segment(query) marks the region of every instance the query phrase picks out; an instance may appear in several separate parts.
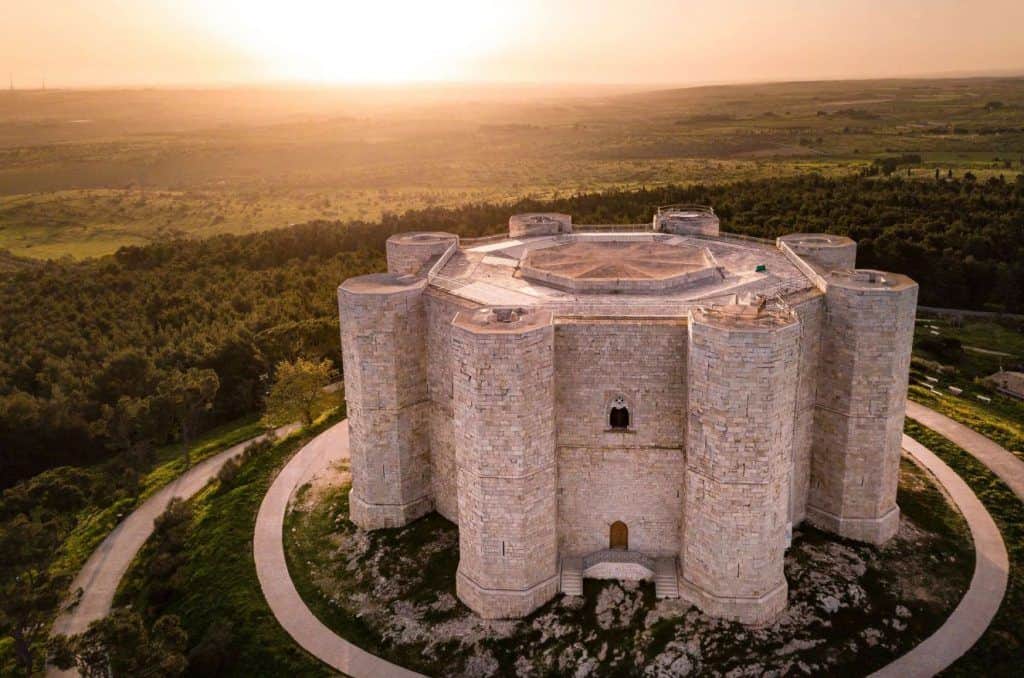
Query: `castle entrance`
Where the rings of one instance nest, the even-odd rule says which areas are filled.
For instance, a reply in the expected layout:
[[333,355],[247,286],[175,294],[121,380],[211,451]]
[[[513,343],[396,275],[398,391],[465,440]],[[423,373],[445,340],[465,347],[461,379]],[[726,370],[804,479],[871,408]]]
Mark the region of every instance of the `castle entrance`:
[[610,526],[609,548],[615,550],[628,550],[628,528],[626,524],[620,521],[616,521]]

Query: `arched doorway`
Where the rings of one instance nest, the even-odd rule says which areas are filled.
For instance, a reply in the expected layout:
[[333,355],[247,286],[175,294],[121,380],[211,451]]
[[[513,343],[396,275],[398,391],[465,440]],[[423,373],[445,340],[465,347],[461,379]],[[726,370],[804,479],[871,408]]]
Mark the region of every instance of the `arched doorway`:
[[611,524],[610,529],[609,548],[615,550],[628,550],[628,528],[626,524],[620,521],[617,521]]

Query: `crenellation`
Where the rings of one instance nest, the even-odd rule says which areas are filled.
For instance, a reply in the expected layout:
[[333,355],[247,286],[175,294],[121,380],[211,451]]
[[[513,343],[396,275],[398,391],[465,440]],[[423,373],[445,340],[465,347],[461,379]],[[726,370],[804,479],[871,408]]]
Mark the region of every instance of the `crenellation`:
[[[460,542],[456,594],[483,618],[524,617],[561,591],[560,561],[584,562],[583,576],[651,579],[658,559],[662,580],[675,562],[679,594],[709,614],[752,624],[768,623],[786,606],[787,585],[781,565],[792,525],[804,520],[845,537],[881,544],[892,534],[897,522],[896,481],[917,286],[901,275],[854,269],[856,244],[847,238],[814,234],[785,235],[775,243],[726,236],[711,208],[671,205],[656,216],[652,230],[574,227],[568,214],[515,215],[507,238],[465,242],[449,234],[402,234],[388,240],[389,274],[350,279],[338,290],[352,454],[351,519],[365,529],[400,526],[433,509],[458,524]],[[629,551],[627,565],[606,554]]]

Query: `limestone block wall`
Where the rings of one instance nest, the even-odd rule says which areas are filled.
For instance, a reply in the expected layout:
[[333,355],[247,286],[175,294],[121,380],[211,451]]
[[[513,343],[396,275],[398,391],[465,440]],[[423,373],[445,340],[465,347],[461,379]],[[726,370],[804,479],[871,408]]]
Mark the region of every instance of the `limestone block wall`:
[[452,324],[453,398],[458,494],[460,557],[457,575],[458,598],[483,618],[509,618],[525,616],[555,595],[558,589],[554,396],[554,330],[550,312],[538,310],[486,309],[458,314]]
[[[581,555],[609,547],[610,524],[620,520],[628,526],[630,548],[654,553],[677,552],[682,515],[682,481],[685,433],[687,329],[684,320],[648,319],[616,320],[561,318],[555,326],[556,419],[559,478],[558,511],[559,551],[564,555]],[[612,402],[621,397],[629,412],[630,426],[625,430],[612,430],[608,421]]]
[[554,213],[525,213],[511,216],[509,220],[509,237],[514,238],[519,238],[568,233],[572,233],[572,218],[570,214]]
[[458,244],[458,235],[442,232],[409,232],[392,235],[386,242],[386,252],[388,268],[388,272],[395,274],[422,275],[424,267],[442,255],[451,247]]
[[829,234],[808,234],[800,233],[781,236],[777,241],[780,247],[784,244],[797,256],[813,263],[825,271],[838,270],[851,270],[855,268],[856,256],[856,242],[847,237]]
[[429,442],[431,461],[432,492],[435,510],[451,522],[458,523],[458,497],[456,477],[453,406],[452,351],[452,321],[458,312],[477,308],[477,306],[453,296],[429,288],[425,295],[427,322],[426,342],[427,364],[427,382],[429,401]]
[[793,309],[797,313],[800,323],[798,378],[794,412],[793,439],[793,476],[791,489],[790,520],[795,526],[805,519],[809,492],[811,469],[811,453],[813,438],[822,328],[825,312],[824,295],[815,292],[807,295],[806,299],[793,303]]
[[698,206],[680,206],[676,208],[662,209],[653,217],[653,227],[655,231],[684,235],[718,236],[720,232],[720,220],[710,208]]
[[786,606],[787,588],[783,570],[793,436],[793,417],[798,375],[800,325],[793,311],[754,312],[748,307],[726,307],[720,310],[691,311],[688,370],[690,415],[686,469],[683,544],[680,553],[680,594],[708,613],[748,623],[766,622]]
[[679,552],[683,512],[684,450],[652,447],[616,448],[559,447],[558,452],[558,521],[559,551],[562,556],[583,555],[609,548],[611,524],[619,520],[628,526],[628,549],[652,555],[675,555]]
[[339,288],[338,295],[349,427],[352,479],[350,511],[352,521],[365,529],[401,526],[431,510],[428,408],[425,358],[426,317],[423,301],[426,280],[388,274],[376,274],[347,279]]
[[[558,445],[610,449],[650,447],[681,449],[685,440],[687,327],[685,320],[648,318],[604,320],[596,318],[581,319],[559,318],[555,329],[556,375],[556,406]],[[630,413],[630,428],[628,432],[611,432],[608,418],[612,400],[618,396],[624,397]]]
[[817,392],[808,517],[813,524],[848,538],[879,544],[888,540],[898,529],[898,509],[896,502],[900,451],[918,286],[904,275],[860,270],[830,273],[827,278],[826,304]]

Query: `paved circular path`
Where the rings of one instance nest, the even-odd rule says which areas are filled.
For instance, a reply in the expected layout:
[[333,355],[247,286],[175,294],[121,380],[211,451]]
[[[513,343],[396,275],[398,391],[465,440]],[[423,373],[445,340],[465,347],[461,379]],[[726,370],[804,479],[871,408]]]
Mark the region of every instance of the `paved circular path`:
[[[289,501],[296,490],[331,463],[348,456],[348,428],[345,420],[319,436],[298,452],[279,474],[264,499],[257,518],[254,540],[254,556],[261,587],[275,617],[298,644],[333,668],[353,676],[414,676],[418,675],[364,651],[340,637],[320,622],[302,601],[289,575],[283,547],[283,524]],[[908,436],[903,436],[903,447],[908,454],[931,473],[945,489],[967,521],[975,547],[975,570],[967,593],[947,620],[935,633],[913,649],[873,675],[885,678],[931,676],[948,666],[970,649],[987,628],[1002,602],[1007,584],[1009,565],[1004,542],[991,516],[967,484],[935,454]],[[988,461],[979,454],[978,459],[988,466]],[[1024,485],[1023,468],[1018,479]],[[973,454],[973,447],[960,445]]]
[[295,491],[328,465],[348,456],[348,424],[344,420],[321,434],[296,453],[275,479],[263,500],[257,517],[254,536],[254,556],[258,578],[265,597],[275,617],[288,634],[302,647],[332,668],[357,678],[364,676],[415,676],[419,675],[366,652],[340,637],[319,621],[303,602],[289,575],[283,545],[283,525],[288,504]]
[[[85,631],[90,623],[106,616],[110,611],[118,585],[137,553],[154,530],[154,520],[163,513],[172,498],[187,499],[207,485],[228,460],[241,454],[249,444],[264,437],[259,436],[233,446],[197,464],[149,498],[118,525],[101,543],[91,555],[70,585],[70,591],[83,590],[77,605],[59,616],[52,627],[52,634],[74,635]],[[50,666],[47,676],[77,676],[75,669],[64,673]],[[293,425],[279,428],[275,433],[281,437],[299,427]]]
[[968,590],[953,612],[938,630],[910,651],[872,675],[887,678],[921,677],[932,676],[949,666],[970,649],[985,632],[998,610],[1005,594],[1009,568],[1008,556],[1003,539],[993,519],[981,502],[962,478],[932,452],[912,438],[904,434],[902,443],[905,451],[939,481],[963,515],[969,527],[975,548],[975,569]]

